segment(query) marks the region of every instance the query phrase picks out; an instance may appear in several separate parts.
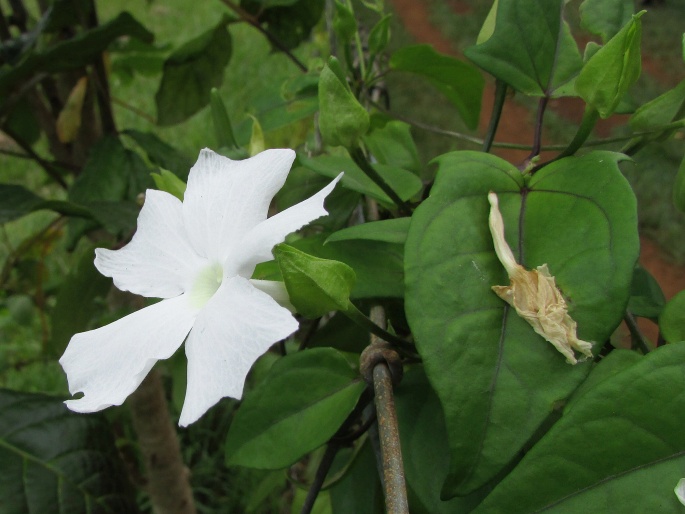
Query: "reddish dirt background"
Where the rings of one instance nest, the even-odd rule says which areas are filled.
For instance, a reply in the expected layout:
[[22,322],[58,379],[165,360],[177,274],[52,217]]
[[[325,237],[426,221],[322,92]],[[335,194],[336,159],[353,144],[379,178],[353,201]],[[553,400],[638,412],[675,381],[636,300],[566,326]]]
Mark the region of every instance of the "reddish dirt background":
[[[390,2],[407,31],[417,42],[432,44],[437,51],[458,56],[459,53],[448,39],[430,22],[428,6],[422,0],[391,0]],[[685,287],[685,268],[675,264],[669,260],[665,251],[647,237],[641,236],[640,262],[658,281],[668,300]],[[505,104],[497,133],[497,139],[526,144],[533,140],[533,125],[531,113],[524,107],[508,99]],[[583,105],[581,99],[553,99],[547,106],[575,124],[579,123],[583,112]],[[485,87],[483,104],[479,126],[479,133],[484,133],[492,111],[492,104],[490,99],[494,99],[494,83],[488,82]],[[600,138],[608,136],[615,125],[625,123],[627,116],[614,116],[607,120],[601,120],[595,129]],[[497,149],[496,154],[514,163],[521,163],[527,156],[526,152]],[[658,64],[649,60],[648,56],[643,56],[643,69],[657,78],[663,75]],[[652,341],[656,340],[658,331],[655,325],[646,320],[639,320],[641,328]],[[469,14],[470,7],[457,0],[450,0],[449,5],[459,14]]]

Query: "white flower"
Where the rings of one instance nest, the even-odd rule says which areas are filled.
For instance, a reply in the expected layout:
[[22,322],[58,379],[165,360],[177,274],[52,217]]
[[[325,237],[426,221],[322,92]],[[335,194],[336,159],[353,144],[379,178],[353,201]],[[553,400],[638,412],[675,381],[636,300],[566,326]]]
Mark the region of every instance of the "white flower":
[[685,505],[685,478],[681,479],[680,479],[675,488],[674,491],[679,501],[684,505]]
[[96,249],[95,265],[103,275],[111,277],[119,289],[163,300],[104,327],[73,336],[60,362],[67,375],[70,393],[84,392],[84,397],[64,402],[75,412],[93,412],[122,403],[140,384],[157,360],[169,358],[187,338],[185,348],[188,364],[187,389],[179,424],[184,427],[195,421],[223,397],[241,398],[246,376],[253,363],[274,343],[292,334],[299,326],[291,313],[274,299],[288,298],[282,283],[250,280],[256,264],[273,259],[271,249],[290,233],[327,213],[322,203],[343,174],[314,196],[267,219],[267,212],[272,198],[284,183],[295,156],[293,150],[268,150],[244,161],[232,161],[205,148],[190,171],[183,203],[165,191],[149,190],[138,220],[138,229],[130,243],[119,250]]

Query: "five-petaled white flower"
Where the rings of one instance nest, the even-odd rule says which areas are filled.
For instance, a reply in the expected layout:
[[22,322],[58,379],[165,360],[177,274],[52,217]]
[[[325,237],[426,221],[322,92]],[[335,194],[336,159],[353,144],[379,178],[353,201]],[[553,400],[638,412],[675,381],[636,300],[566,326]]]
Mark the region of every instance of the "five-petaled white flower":
[[291,150],[268,150],[244,161],[233,161],[205,148],[190,172],[183,202],[165,192],[149,189],[138,219],[137,231],[129,244],[119,250],[96,249],[95,265],[103,275],[111,277],[119,289],[163,300],[104,327],[73,336],[60,362],[67,375],[70,393],[84,392],[84,397],[64,402],[72,411],[93,412],[122,403],[140,384],[157,360],[169,358],[186,339],[185,351],[188,361],[187,389],[179,424],[184,427],[195,421],[223,397],[241,398],[246,376],[252,365],[272,344],[289,336],[298,328],[298,323],[289,311],[274,300],[287,298],[283,284],[250,279],[257,264],[272,259],[271,249],[292,232],[327,213],[322,204],[342,174],[314,196],[267,219],[267,212],[272,198],[284,183],[296,154]]

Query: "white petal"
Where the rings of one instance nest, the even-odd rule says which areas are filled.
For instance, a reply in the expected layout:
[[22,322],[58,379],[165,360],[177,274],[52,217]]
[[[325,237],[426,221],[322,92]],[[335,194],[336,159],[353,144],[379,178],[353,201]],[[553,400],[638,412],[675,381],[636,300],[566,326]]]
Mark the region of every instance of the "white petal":
[[118,250],[96,249],[95,265],[102,274],[113,278],[115,286],[120,289],[148,297],[171,298],[184,292],[202,260],[192,249],[183,223],[181,202],[172,195],[161,191],[147,190],[145,203],[138,217],[138,228],[130,243]]
[[674,490],[675,493],[678,498],[679,501],[684,505],[685,505],[685,478],[681,479],[680,479]]
[[71,393],[84,392],[83,398],[64,402],[70,409],[77,412],[95,412],[113,405],[120,405],[140,384],[157,360],[169,358],[180,346],[191,328],[197,313],[188,306],[187,300],[184,295],[162,301],[101,328],[73,336],[60,362],[66,373]]
[[188,361],[187,391],[179,423],[183,427],[195,421],[223,397],[241,398],[246,377],[253,363],[274,343],[290,335],[298,328],[298,324],[289,311],[279,305],[268,295],[252,286],[248,280],[242,277],[235,277],[225,281],[199,315],[186,343],[186,353]]
[[250,283],[255,287],[271,296],[279,305],[289,310],[291,312],[295,314],[296,310],[291,302],[286,288],[283,282],[271,280],[266,280],[250,279]]
[[295,157],[295,152],[287,149],[275,150],[268,150],[248,159],[234,162],[207,149],[201,151],[197,162],[190,171],[188,182],[183,204],[183,213],[185,225],[195,248],[202,256],[214,262],[222,263],[246,233],[266,218],[270,202],[275,194],[283,185]]
[[331,183],[313,196],[271,217],[257,225],[244,239],[239,246],[238,250],[224,265],[224,276],[228,277],[237,275],[246,276],[251,276],[257,264],[273,259],[272,250],[275,245],[284,241],[285,237],[313,220],[328,214],[324,207],[324,200],[332,191],[337,183],[342,177],[344,173],[340,173]]

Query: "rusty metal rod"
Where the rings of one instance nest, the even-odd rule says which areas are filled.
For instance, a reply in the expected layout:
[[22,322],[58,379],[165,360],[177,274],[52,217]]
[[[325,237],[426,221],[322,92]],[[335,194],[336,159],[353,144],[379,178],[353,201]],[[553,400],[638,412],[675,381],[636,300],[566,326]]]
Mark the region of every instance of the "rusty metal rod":
[[389,366],[384,362],[379,362],[373,368],[373,382],[375,394],[375,403],[377,415],[377,423],[381,447],[383,474],[383,482],[387,514],[408,514],[409,512],[398,425],[393,394],[393,381]]

